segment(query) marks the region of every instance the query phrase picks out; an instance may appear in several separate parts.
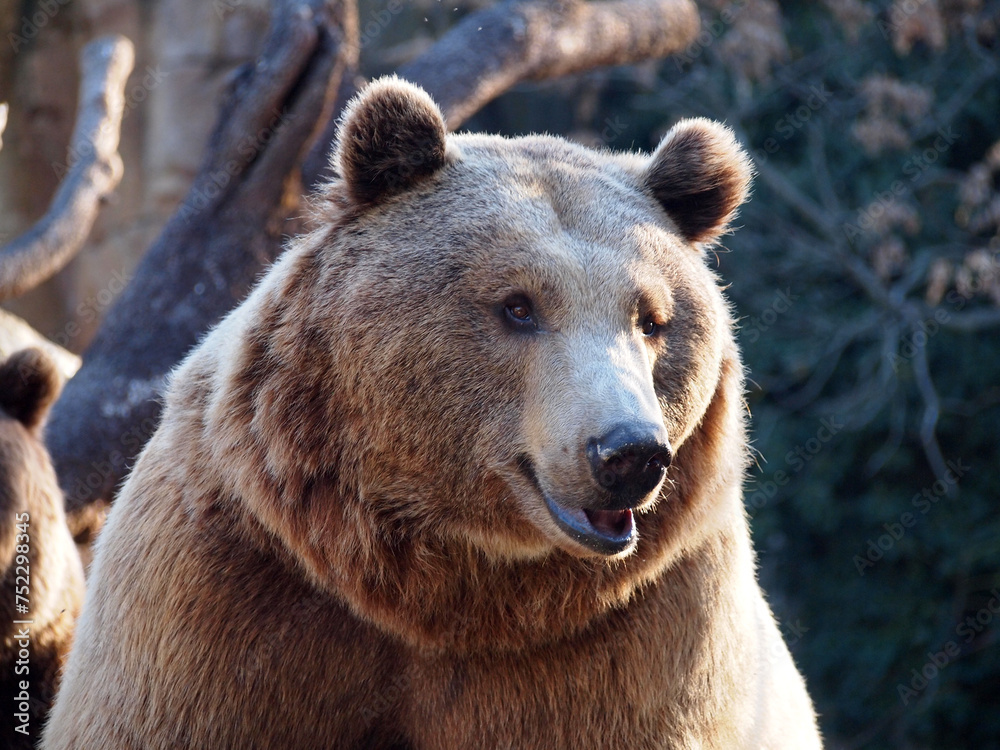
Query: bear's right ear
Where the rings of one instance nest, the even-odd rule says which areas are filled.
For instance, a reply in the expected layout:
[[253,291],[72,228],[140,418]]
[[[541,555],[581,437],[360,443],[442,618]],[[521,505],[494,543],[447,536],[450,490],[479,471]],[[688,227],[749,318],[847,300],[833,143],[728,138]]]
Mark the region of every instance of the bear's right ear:
[[731,130],[719,123],[703,118],[694,118],[678,122],[665,136],[651,158],[645,176],[645,184],[674,222],[686,240],[693,243],[711,243],[718,239],[748,196],[753,170],[749,157],[736,140]]
[[339,127],[335,163],[352,201],[361,205],[372,205],[385,198],[403,191],[442,168],[446,162],[446,125],[438,107],[424,90],[395,76],[375,80],[348,104]]
[[29,348],[15,353],[0,365],[0,409],[21,423],[30,430],[34,430],[42,421],[61,390],[61,382],[54,364],[46,354],[39,349]]

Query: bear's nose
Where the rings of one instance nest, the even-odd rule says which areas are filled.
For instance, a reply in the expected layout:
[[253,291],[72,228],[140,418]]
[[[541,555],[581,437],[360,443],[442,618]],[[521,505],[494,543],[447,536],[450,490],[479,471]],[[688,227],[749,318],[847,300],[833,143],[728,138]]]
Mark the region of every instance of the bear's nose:
[[591,438],[587,445],[587,453],[595,481],[608,494],[601,507],[607,509],[622,509],[636,507],[661,482],[672,459],[672,450],[661,428],[653,425],[630,425],[618,425],[600,438]]

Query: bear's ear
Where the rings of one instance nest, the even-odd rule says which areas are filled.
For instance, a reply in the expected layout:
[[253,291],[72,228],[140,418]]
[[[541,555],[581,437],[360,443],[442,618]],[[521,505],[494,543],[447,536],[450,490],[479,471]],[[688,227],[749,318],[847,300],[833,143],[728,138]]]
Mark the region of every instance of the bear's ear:
[[370,205],[404,190],[443,167],[446,162],[446,125],[438,107],[423,89],[391,75],[374,81],[350,102],[342,119],[338,134],[335,166],[343,179],[349,197],[357,204]]
[[43,420],[49,409],[61,390],[61,382],[54,364],[50,358],[39,349],[29,348],[15,353],[0,365],[0,408],[10,416],[23,424],[30,430],[34,430]]
[[723,233],[739,207],[747,198],[753,173],[752,163],[730,129],[719,123],[702,118],[680,121],[667,133],[652,156],[645,175],[645,184],[673,220],[686,240],[693,243],[712,243]]

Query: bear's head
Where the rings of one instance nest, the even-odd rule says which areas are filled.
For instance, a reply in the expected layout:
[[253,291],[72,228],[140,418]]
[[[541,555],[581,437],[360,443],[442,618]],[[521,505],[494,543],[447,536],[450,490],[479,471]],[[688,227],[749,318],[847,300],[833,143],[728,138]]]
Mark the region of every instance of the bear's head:
[[[15,556],[18,515],[23,514],[36,514],[35,522],[48,513],[49,504],[62,504],[62,498],[48,454],[41,440],[41,431],[44,420],[61,387],[61,381],[54,363],[39,349],[23,349],[0,363],[0,571],[12,570]],[[13,611],[13,596],[8,607]]]
[[41,431],[44,420],[61,387],[61,381],[54,363],[39,349],[30,348],[19,351],[0,363],[0,508],[15,514],[14,507],[23,510],[30,494],[26,488],[35,483],[36,474],[51,473],[50,462],[41,441]]
[[0,364],[0,419],[11,420],[18,425],[17,429],[26,431],[36,437],[44,420],[61,389],[61,380],[55,365],[49,357],[39,349],[27,348],[12,355]]
[[[350,104],[342,121],[328,206],[318,211],[319,227],[290,250],[251,300],[244,339],[225,376],[232,388],[211,405],[215,420],[231,427],[208,436],[224,462],[227,450],[260,457],[239,474],[239,489],[268,529],[288,542],[318,578],[334,580],[359,612],[379,621],[397,616],[401,628],[437,625],[419,613],[399,614],[407,597],[426,610],[437,591],[455,607],[468,607],[475,583],[505,570],[512,599],[542,587],[565,607],[599,609],[623,600],[712,527],[741,514],[739,487],[746,459],[742,415],[742,375],[729,310],[705,256],[747,196],[752,167],[728,129],[700,118],[675,125],[651,156],[598,152],[549,136],[515,138],[447,133],[441,113],[423,90],[391,77],[372,84]],[[512,612],[499,580],[492,583],[500,620]]]

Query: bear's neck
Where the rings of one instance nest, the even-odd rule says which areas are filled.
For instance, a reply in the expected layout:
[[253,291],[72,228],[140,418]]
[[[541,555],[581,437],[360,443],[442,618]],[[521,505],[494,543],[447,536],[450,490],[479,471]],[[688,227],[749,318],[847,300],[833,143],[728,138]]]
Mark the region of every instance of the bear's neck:
[[[278,566],[305,571],[313,585],[333,596],[357,616],[404,646],[424,654],[448,653],[453,655],[515,651],[570,640],[585,633],[612,627],[626,610],[655,611],[650,616],[662,620],[673,641],[690,642],[693,650],[706,633],[696,623],[740,621],[743,604],[732,601],[734,593],[745,589],[744,577],[753,578],[753,560],[745,521],[741,514],[702,534],[694,543],[672,551],[651,548],[648,529],[645,548],[641,543],[632,557],[612,562],[585,560],[558,551],[543,559],[519,561],[496,561],[471,545],[433,538],[399,538],[392,541],[359,535],[333,552],[329,545],[313,545],[304,556],[302,543],[279,537],[240,509],[238,500],[229,507],[237,514],[242,539],[249,540]],[[343,515],[345,528],[360,522],[350,510]]]

